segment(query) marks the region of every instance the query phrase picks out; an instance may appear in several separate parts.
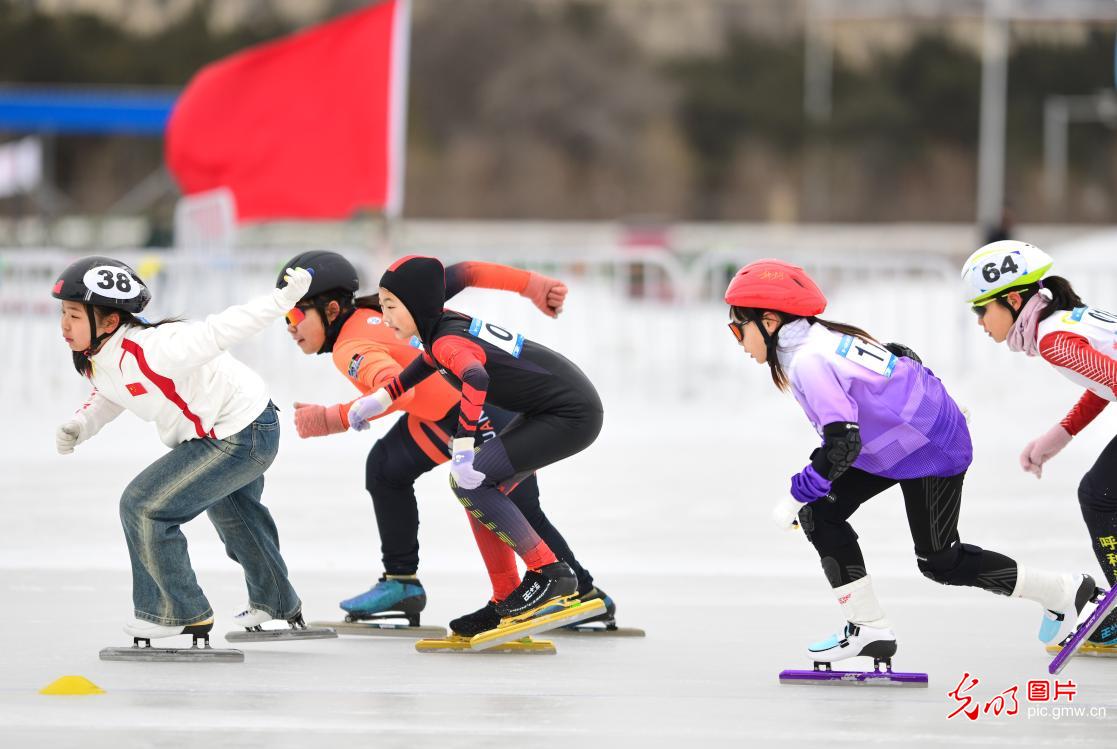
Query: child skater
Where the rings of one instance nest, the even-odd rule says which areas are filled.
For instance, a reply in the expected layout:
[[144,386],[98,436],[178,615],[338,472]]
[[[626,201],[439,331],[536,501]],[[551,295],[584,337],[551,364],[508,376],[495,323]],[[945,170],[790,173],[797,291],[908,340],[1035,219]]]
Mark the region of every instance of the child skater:
[[134,618],[123,629],[135,638],[148,640],[184,634],[206,636],[213,626],[213,612],[193,573],[181,526],[206,511],[230,557],[244,568],[249,604],[233,621],[250,629],[272,619],[287,620],[293,627],[302,625],[301,602],[291,584],[280,552],[276,524],[261,501],[265,472],[277,453],[279,435],[277,412],[260,377],[228,353],[228,348],[254,335],[283,316],[309,288],[312,276],[305,269],[287,269],[285,286],[195,323],[168,320],[152,323],[139,316],[152,296],[147,286],[128,265],[111,258],[94,256],[78,260],[65,269],[53,287],[53,297],[61,301],[61,330],[78,372],[89,380],[94,390],[83,406],[56,430],[57,450],[67,455],[126,409],[154,424],[168,451],[129,483],[120,501],[120,513],[132,567]]
[[796,519],[819,554],[823,570],[847,622],[842,631],[807,648],[806,655],[815,662],[830,663],[861,655],[887,660],[895,653],[898,642],[875,591],[849,518],[861,504],[897,483],[901,487],[919,571],[937,583],[978,587],[994,593],[1037,601],[1044,610],[1039,639],[1056,643],[1074,631],[1078,613],[1096,590],[1089,575],[1054,573],[1024,568],[1005,555],[961,541],[958,531],[962,484],[971,459],[971,443],[965,418],[938,378],[908,349],[897,344],[882,345],[860,328],[819,319],[828,304],[821,290],[801,268],[778,260],[761,260],[743,267],[732,280],[724,298],[731,308],[730,328],[742,348],[759,364],[766,364],[778,390],[790,390],[823,441],[801,472],[792,477],[789,496],[779,501],[772,514],[778,525],[789,528]]
[[[978,316],[978,323],[996,343],[1007,343],[1010,350],[1043,359],[1072,382],[1084,389],[1078,401],[1058,423],[1026,445],[1020,457],[1021,468],[1041,478],[1044,464],[1057,454],[1117,396],[1117,316],[1086,306],[1065,278],[1048,275],[1054,260],[1034,245],[1007,239],[982,247],[967,260],[961,272],[967,301]],[[1109,443],[1078,485],[1078,499],[1093,551],[1110,585],[1117,584],[1117,437]],[[1086,651],[1117,654],[1117,613],[1110,614],[1081,648]]]
[[[340,603],[352,619],[386,618],[384,612],[400,612],[416,627],[427,596],[417,574],[419,561],[418,510],[414,488],[416,478],[450,459],[450,435],[457,431],[460,393],[440,378],[430,378],[407,393],[380,416],[399,411],[403,415],[373,446],[366,462],[366,487],[371,496],[381,540],[384,573],[372,589]],[[365,396],[385,386],[422,353],[415,339],[400,340],[386,323],[377,295],[354,297],[359,285],[356,268],[339,253],[313,250],[295,257],[287,265],[314,270],[314,282],[287,317],[289,334],[305,355],[329,353],[337,370]],[[446,268],[446,293],[450,298],[468,286],[513,291],[531,300],[542,313],[555,318],[561,312],[567,289],[561,282],[536,273],[490,263],[464,262]],[[612,599],[595,586],[592,575],[580,565],[566,541],[542,511],[537,480],[531,475],[507,495],[543,540],[576,574],[580,600],[603,599],[607,618],[611,622],[616,609]],[[513,551],[467,512],[493,586],[492,602],[505,599],[520,582]],[[296,402],[295,422],[301,437],[316,437],[348,431],[349,402],[326,406]],[[488,404],[477,426],[481,441],[486,443],[511,422],[515,414]],[[471,635],[496,625],[491,606],[485,606],[483,622],[452,620],[451,629],[458,635]]]

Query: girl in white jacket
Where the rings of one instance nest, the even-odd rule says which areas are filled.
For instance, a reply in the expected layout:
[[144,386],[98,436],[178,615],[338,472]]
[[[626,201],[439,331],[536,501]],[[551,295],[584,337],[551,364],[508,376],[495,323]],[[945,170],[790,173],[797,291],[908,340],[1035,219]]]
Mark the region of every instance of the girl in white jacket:
[[210,632],[214,614],[194,575],[180,526],[205,511],[218,531],[229,556],[244,568],[250,605],[234,619],[239,626],[252,627],[271,619],[301,620],[301,602],[288,579],[274,522],[261,500],[265,472],[277,453],[279,434],[278,416],[261,378],[226,351],[229,347],[254,335],[288,312],[309,288],[312,276],[304,269],[288,269],[287,286],[194,323],[171,320],[152,324],[137,316],[150,300],[151,292],[131,268],[115,259],[94,256],[81,259],[64,269],[51,294],[62,301],[61,329],[79,371],[94,387],[86,403],[57,430],[57,451],[66,455],[126,409],[155,424],[161,439],[172,450],[140,473],[126,488],[119,505],[133,572],[134,620],[125,626],[126,633],[140,640]]

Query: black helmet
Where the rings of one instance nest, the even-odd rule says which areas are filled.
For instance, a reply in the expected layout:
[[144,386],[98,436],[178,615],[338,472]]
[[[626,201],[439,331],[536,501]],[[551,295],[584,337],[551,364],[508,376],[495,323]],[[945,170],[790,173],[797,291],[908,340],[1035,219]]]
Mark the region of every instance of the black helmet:
[[329,251],[314,250],[299,254],[287,262],[283,267],[276,282],[276,287],[280,289],[285,283],[283,279],[286,268],[304,268],[313,272],[313,279],[309,289],[299,302],[305,302],[325,292],[333,290],[343,290],[353,295],[359,288],[359,280],[357,270],[348,260],[338,253]]
[[140,313],[147,305],[151,298],[150,290],[131,267],[120,261],[102,256],[90,256],[76,261],[67,267],[58,278],[52,290],[52,296],[60,300],[77,302],[89,306],[101,306],[136,314]]

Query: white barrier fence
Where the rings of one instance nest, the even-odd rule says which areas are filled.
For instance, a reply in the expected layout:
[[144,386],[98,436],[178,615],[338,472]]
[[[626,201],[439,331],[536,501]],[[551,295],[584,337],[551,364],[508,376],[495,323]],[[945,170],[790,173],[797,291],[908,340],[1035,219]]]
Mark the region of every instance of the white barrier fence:
[[[534,255],[521,253],[469,258],[442,256],[445,263],[477,258],[538,270],[567,281],[571,291],[565,312],[557,322],[541,315],[525,300],[504,292],[469,290],[453,300],[449,306],[499,324],[561,351],[585,370],[607,399],[628,399],[654,407],[658,399],[677,400],[713,394],[732,406],[770,386],[766,373],[755,368],[726,331],[727,311],[721,297],[730,276],[741,264],[772,254],[759,247],[736,251],[710,251],[686,266],[670,253],[609,250]],[[782,257],[805,266],[827,293],[831,303],[825,317],[859,325],[883,340],[899,340],[914,348],[943,379],[963,378],[980,369],[967,365],[974,355],[994,356],[961,298],[956,267],[941,256],[821,253]],[[84,382],[76,376],[58,326],[58,306],[49,291],[60,270],[76,257],[69,252],[46,249],[0,250],[0,344],[9,362],[0,381],[2,402],[38,406],[61,400],[55,410],[63,410],[86,391]],[[131,264],[153,290],[148,318],[177,315],[196,319],[270,290],[290,250],[237,250],[225,257],[204,256],[178,250],[113,252],[115,256]],[[351,390],[323,357],[302,357],[279,323],[234,351],[267,379],[278,402],[351,397]],[[1117,257],[1066,264],[1059,271],[1071,277],[1085,298],[1100,306],[1117,305]],[[388,259],[372,259],[364,250],[339,249],[361,269],[364,289],[372,289]]]

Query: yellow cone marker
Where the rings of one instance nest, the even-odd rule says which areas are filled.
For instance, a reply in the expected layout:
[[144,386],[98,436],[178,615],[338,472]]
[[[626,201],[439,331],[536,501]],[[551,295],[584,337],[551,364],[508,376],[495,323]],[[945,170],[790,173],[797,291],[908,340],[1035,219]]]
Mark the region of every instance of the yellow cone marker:
[[104,694],[104,690],[83,676],[77,675],[67,675],[59,678],[47,686],[40,690],[40,694],[49,695],[81,695]]

